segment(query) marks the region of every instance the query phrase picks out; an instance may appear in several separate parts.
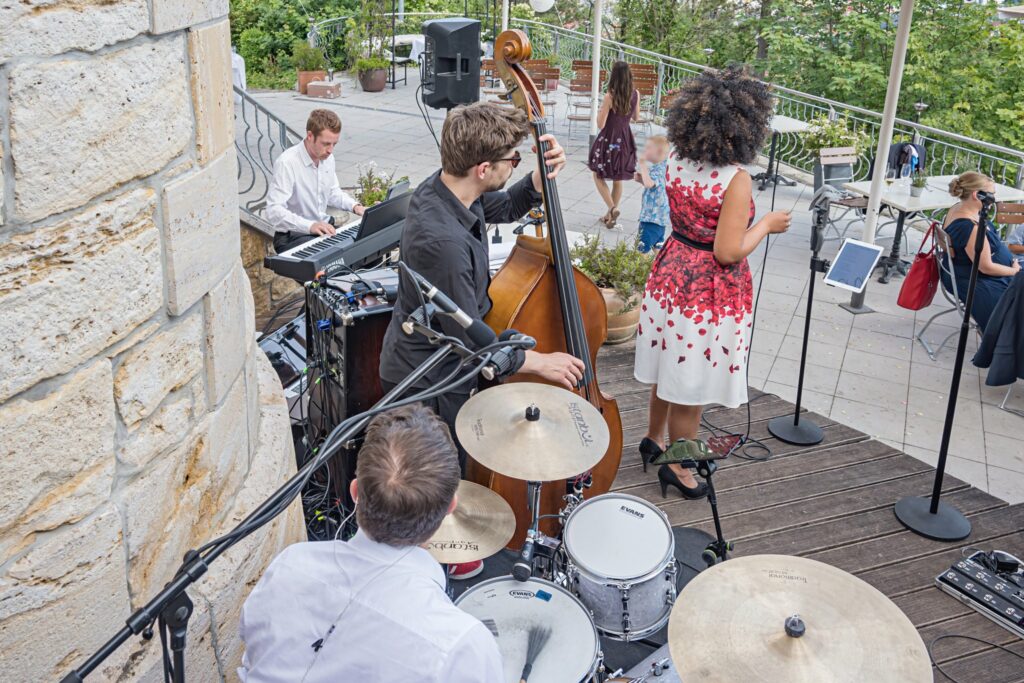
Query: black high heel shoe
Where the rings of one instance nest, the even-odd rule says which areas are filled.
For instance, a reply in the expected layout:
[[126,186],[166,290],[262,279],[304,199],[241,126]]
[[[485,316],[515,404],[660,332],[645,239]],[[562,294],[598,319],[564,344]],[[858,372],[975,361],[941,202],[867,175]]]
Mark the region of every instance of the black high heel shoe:
[[658,443],[649,438],[644,437],[639,445],[639,451],[641,456],[643,467],[643,471],[647,472],[647,465],[664,452]]
[[704,498],[707,494],[707,488],[706,484],[699,482],[697,486],[692,488],[683,485],[677,474],[672,470],[668,464],[663,464],[658,471],[658,477],[663,498],[667,498],[667,489],[670,485],[678,489],[684,498],[694,500]]

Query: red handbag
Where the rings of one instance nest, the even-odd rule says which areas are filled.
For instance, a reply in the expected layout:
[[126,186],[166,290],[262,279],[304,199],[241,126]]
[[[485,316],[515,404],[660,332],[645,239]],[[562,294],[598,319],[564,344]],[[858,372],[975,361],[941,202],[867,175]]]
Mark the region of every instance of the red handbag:
[[[934,234],[937,224],[933,222],[927,232],[901,287],[897,302],[899,306],[911,310],[920,310],[929,306],[932,302],[939,283],[939,271],[938,258],[935,252],[935,241]],[[927,245],[929,250],[924,251]]]

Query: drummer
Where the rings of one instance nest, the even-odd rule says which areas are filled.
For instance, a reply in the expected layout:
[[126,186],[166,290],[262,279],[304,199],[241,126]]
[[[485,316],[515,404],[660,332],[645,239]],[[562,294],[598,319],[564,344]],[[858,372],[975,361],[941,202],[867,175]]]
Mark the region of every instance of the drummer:
[[351,488],[359,530],[350,541],[307,542],[291,545],[275,558],[243,605],[240,632],[246,647],[238,674],[244,683],[371,681],[382,683],[414,681],[456,683],[503,681],[501,657],[494,637],[480,621],[454,606],[445,592],[445,576],[441,567],[421,545],[437,531],[446,515],[455,509],[459,470],[455,447],[445,424],[429,409],[417,403],[383,413],[370,422]]
[[[507,189],[503,190],[522,159],[517,149],[531,131],[524,112],[492,103],[477,103],[452,109],[444,124],[440,147],[441,169],[418,186],[413,195],[404,226],[400,250],[403,261],[439,289],[469,315],[483,319],[492,306],[487,292],[490,282],[487,224],[517,221],[541,201],[542,176],[538,167]],[[437,349],[422,335],[405,335],[401,325],[421,303],[420,294],[402,277],[392,320],[383,341],[380,362],[380,374],[383,389],[389,392]],[[527,350],[520,370],[571,390],[583,376],[584,362],[564,352],[542,353]],[[429,403],[454,432],[455,417],[469,397],[469,388],[437,397]],[[548,177],[554,178],[566,163],[565,152],[552,135],[545,135]],[[454,369],[458,360],[454,356],[427,375],[417,389],[430,388]],[[445,334],[456,337],[472,347],[465,330],[448,317],[438,315],[435,320]],[[473,577],[483,569],[479,562],[451,566],[449,576],[456,580]],[[460,462],[465,469],[466,455],[460,446]]]

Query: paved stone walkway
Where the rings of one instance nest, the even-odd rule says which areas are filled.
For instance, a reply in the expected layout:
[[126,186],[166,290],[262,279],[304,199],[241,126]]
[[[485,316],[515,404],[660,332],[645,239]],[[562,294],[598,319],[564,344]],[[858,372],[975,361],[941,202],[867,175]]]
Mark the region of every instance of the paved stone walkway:
[[[849,299],[847,291],[816,285],[804,398],[805,407],[863,432],[928,463],[936,462],[956,349],[948,345],[933,362],[912,336],[932,314],[944,307],[937,304],[916,314],[896,306],[901,279],[886,285],[870,283],[866,303],[876,312],[855,317],[837,305]],[[374,162],[380,169],[408,176],[416,184],[440,165],[435,143],[417,106],[415,78],[410,72],[410,85],[376,94],[361,93],[356,82],[345,78],[339,100],[313,100],[289,92],[257,93],[257,100],[302,132],[309,109],[321,106],[336,110],[343,120],[342,138],[336,152],[341,185],[354,186],[359,166]],[[791,401],[795,399],[808,281],[811,188],[801,185],[777,188],[775,208],[794,211],[793,229],[769,244],[750,367],[750,385]],[[948,466],[948,472],[1011,503],[1024,501],[1024,417],[998,409],[1006,389],[985,387],[983,374],[969,364],[963,373]],[[558,94],[553,129],[567,149],[570,161],[558,182],[568,230],[599,234],[607,241],[634,239],[641,192],[639,183],[626,184],[619,227],[609,231],[597,221],[605,211],[586,167],[587,137],[585,128],[574,129],[572,139],[567,135],[565,98]],[[954,330],[952,314],[931,327],[928,337],[936,342]],[[749,258],[757,286],[764,259],[764,245]],[[759,216],[772,207],[772,188],[755,196]],[[1024,411],[1024,387],[1016,386],[1009,405]],[[444,113],[430,110],[428,115],[439,136]],[[909,244],[915,249],[923,235],[912,229]],[[829,242],[822,255],[833,256],[839,242]],[[968,348],[968,361],[976,345],[973,337]],[[848,236],[859,237],[859,225]],[[881,234],[892,235],[891,225]]]

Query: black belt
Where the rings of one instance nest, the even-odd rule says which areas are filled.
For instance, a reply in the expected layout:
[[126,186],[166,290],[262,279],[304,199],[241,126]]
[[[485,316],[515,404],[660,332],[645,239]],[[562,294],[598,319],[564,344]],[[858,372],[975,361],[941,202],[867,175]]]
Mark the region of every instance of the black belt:
[[682,243],[695,249],[707,252],[714,252],[714,242],[708,243],[698,242],[687,237],[673,230],[671,233],[671,237]]

